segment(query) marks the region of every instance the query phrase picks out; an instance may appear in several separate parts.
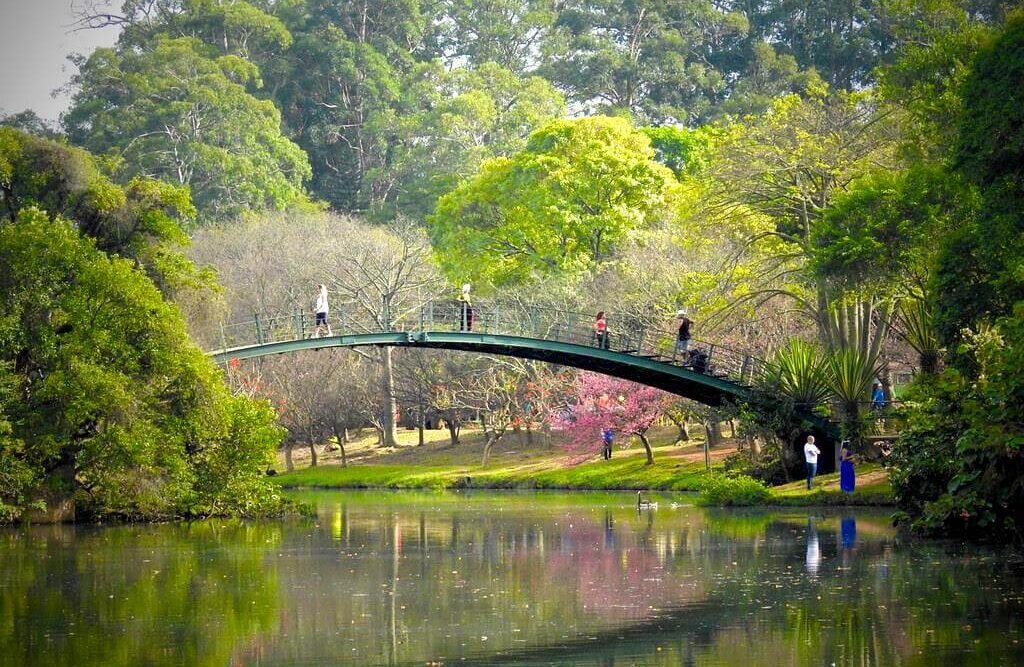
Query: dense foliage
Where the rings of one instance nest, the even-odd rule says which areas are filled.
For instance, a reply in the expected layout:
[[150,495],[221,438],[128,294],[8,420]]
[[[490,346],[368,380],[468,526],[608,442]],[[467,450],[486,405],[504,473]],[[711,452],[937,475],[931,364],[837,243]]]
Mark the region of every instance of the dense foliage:
[[176,185],[189,186],[196,206],[210,218],[227,218],[248,210],[281,209],[304,200],[302,185],[311,173],[306,155],[281,133],[280,115],[273,103],[253,97],[245,87],[257,85],[260,73],[252,63],[232,55],[214,57],[210,49],[196,38],[159,39],[150,49],[139,53],[98,48],[80,67],[76,80],[75,108],[64,118],[71,140],[98,154],[109,154],[121,160],[125,179],[139,174],[161,178]]
[[980,189],[982,203],[974,219],[946,236],[934,281],[937,296],[936,327],[942,342],[948,346],[948,367],[941,375],[919,379],[909,415],[911,427],[902,435],[896,449],[893,481],[901,506],[918,528],[931,532],[960,532],[982,537],[1018,537],[1024,529],[1024,469],[1020,452],[1024,441],[1024,249],[1024,216],[1021,212],[1024,172],[1020,149],[1024,136],[1020,107],[1024,104],[1024,15],[1018,12],[1009,19],[1006,30],[980,52],[964,85],[959,137],[953,152],[954,166]]
[[[80,514],[143,517],[267,512],[281,506],[277,492],[263,479],[263,470],[281,437],[268,404],[231,395],[216,367],[189,338],[181,315],[141,268],[151,256],[152,235],[168,239],[175,220],[165,208],[138,194],[161,190],[141,180],[124,190],[101,177],[89,155],[4,129],[0,176],[8,215],[0,225],[0,443],[0,517],[12,519],[28,508],[74,501]],[[101,248],[116,239],[121,243],[107,252]],[[65,157],[43,163],[30,157]],[[66,189],[44,187],[50,183],[67,184]],[[29,185],[44,186],[33,193]]]
[[604,117],[552,122],[531,135],[527,147],[510,158],[497,158],[484,164],[479,173],[442,198],[431,221],[431,234],[442,266],[457,282],[467,280],[492,286],[529,282],[537,273],[578,273],[604,258],[633,233],[652,225],[674,180],[669,170],[656,162],[648,138],[621,119]]
[[[860,456],[880,455],[870,444],[894,427],[875,401],[892,403],[903,377],[917,374],[901,412],[908,426],[893,453],[891,469],[903,512],[922,529],[1010,534],[1020,532],[1019,412],[1020,305],[1024,298],[1021,144],[1024,18],[1003,0],[794,2],[499,0],[493,2],[382,0],[341,3],[322,0],[129,0],[83,17],[84,25],[119,25],[119,43],[75,61],[74,104],[61,123],[68,140],[103,157],[46,139],[57,133],[29,112],[5,118],[0,129],[0,211],[8,228],[32,230],[40,215],[71,230],[32,252],[89,254],[160,290],[153,304],[171,296],[187,311],[192,334],[206,345],[219,337],[221,323],[257,312],[309,310],[310,285],[327,284],[334,316],[354,331],[387,328],[468,281],[474,300],[492,296],[575,312],[607,311],[623,327],[660,331],[645,343],[671,355],[678,311],[688,312],[695,334],[770,361],[746,404],[728,408],[742,419],[743,450],[732,462],[768,480],[795,467],[812,412],[835,420]],[[542,371],[537,365],[386,348],[349,359],[233,368],[228,379],[238,391],[274,398],[291,443],[308,444],[312,462],[326,437],[344,444],[348,428],[372,425],[384,446],[394,446],[398,420],[417,427],[444,418],[455,446],[464,419],[479,418],[491,446],[509,429],[531,429],[553,410],[573,418],[562,425],[589,455],[597,430],[630,411],[619,402],[591,411],[611,389],[583,376]],[[189,442],[234,443],[224,424],[238,416],[237,441],[272,442],[257,405],[223,396],[206,408],[222,415],[208,437],[177,433],[185,458],[141,448],[123,469],[187,467],[188,479],[160,471],[170,502],[216,512],[240,505],[258,467],[251,461],[227,498],[192,502],[233,469],[189,450]],[[0,417],[0,457],[8,505],[31,503],[31,487],[53,472],[30,459],[41,424]],[[686,419],[704,419],[714,435],[720,414],[651,396],[635,425],[619,424],[620,431],[641,435],[659,415],[673,419],[684,438]],[[39,381],[15,353],[0,364],[0,404],[9,416]],[[128,379],[154,361],[132,353],[148,337],[111,316],[110,344],[124,345]],[[212,284],[212,273],[185,259],[183,225],[199,240],[192,261],[215,266],[226,287],[216,298],[189,288]],[[54,318],[17,314],[19,328],[56,327],[54,336],[69,335]],[[105,401],[127,415],[145,408],[157,381],[133,404]],[[60,434],[69,447],[96,425],[88,421]],[[183,361],[182,378],[206,378],[206,371]]]

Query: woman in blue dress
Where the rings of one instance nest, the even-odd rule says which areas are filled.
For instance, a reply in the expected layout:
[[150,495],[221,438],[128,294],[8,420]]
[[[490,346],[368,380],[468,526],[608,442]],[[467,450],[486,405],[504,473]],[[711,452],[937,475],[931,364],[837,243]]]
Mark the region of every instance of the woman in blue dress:
[[853,493],[855,488],[855,481],[854,458],[850,449],[849,440],[842,441],[839,457],[840,465],[840,486],[842,491],[846,493]]

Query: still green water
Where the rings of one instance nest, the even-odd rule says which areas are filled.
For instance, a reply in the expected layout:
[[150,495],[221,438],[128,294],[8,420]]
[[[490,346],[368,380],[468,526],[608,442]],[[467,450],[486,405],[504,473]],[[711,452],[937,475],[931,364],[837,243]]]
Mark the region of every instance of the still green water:
[[711,510],[662,502],[656,510],[637,513],[631,494],[319,492],[298,494],[318,506],[318,519],[259,522],[216,521],[163,525],[0,528],[0,665],[601,665],[992,665],[1024,663],[1024,564],[1015,552],[908,538],[895,533],[883,512]]

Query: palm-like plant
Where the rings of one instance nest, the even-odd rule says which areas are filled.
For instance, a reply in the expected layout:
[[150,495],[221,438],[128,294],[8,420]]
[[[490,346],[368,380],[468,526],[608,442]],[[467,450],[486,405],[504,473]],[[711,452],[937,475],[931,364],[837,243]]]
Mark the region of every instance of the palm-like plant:
[[918,355],[922,373],[933,374],[938,372],[939,360],[941,352],[941,344],[934,323],[931,310],[925,297],[915,296],[901,301],[898,310],[898,322],[895,328],[897,332],[904,341],[913,348]]
[[825,359],[816,345],[793,338],[787,346],[776,352],[771,361],[766,379],[771,386],[775,387],[794,402],[810,409],[824,404],[830,397],[830,387],[825,365]]

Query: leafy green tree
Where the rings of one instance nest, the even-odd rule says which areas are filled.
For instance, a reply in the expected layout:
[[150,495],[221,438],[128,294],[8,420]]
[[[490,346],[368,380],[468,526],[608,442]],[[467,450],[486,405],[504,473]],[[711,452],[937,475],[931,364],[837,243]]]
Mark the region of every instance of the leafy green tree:
[[487,63],[473,70],[461,68],[446,72],[437,64],[421,69],[417,76],[425,76],[432,85],[422,87],[420,109],[398,118],[382,117],[390,127],[379,127],[380,133],[390,133],[393,139],[386,164],[368,175],[375,189],[388,193],[376,212],[391,215],[399,213],[419,220],[432,213],[439,197],[476,172],[485,159],[497,156],[508,156],[523,148],[529,135],[534,129],[563,116],[566,110],[564,99],[545,79],[537,76],[522,78],[494,63]]
[[377,180],[371,175],[387,168],[395,128],[406,115],[419,111],[426,81],[411,75],[418,62],[413,52],[423,41],[428,23],[415,0],[365,0],[353,3],[337,3],[324,0],[305,0],[292,9],[280,8],[295,41],[286,58],[267,73],[272,90],[292,137],[309,155],[312,167],[311,190],[340,211],[367,211],[380,205],[389,195],[387,179]]
[[927,532],[1018,539],[1024,527],[1021,513],[1024,472],[1020,455],[1024,408],[1021,404],[1024,343],[1024,255],[1020,247],[1024,218],[1020,213],[1022,171],[1022,92],[1019,84],[1024,71],[1024,13],[1010,14],[1005,30],[980,51],[963,86],[958,138],[952,152],[955,167],[979,189],[981,202],[972,221],[941,238],[942,251],[933,282],[937,304],[935,322],[939,338],[947,348],[947,368],[941,375],[918,379],[911,400],[907,427],[894,450],[893,483],[899,503],[914,527]]
[[181,250],[189,241],[181,227],[194,219],[195,212],[186,189],[143,177],[134,177],[123,187],[114,183],[104,174],[103,165],[87,152],[64,144],[0,127],[0,216],[12,223],[22,208],[35,205],[54,217],[59,216],[73,222],[82,233],[94,239],[99,250],[132,259],[166,292],[182,287],[208,285],[211,277],[187,260]]
[[439,22],[440,34],[435,38],[441,55],[448,63],[465,60],[474,65],[495,63],[512,72],[522,75],[533,69],[539,59],[543,41],[557,15],[552,0],[494,0],[487,2],[475,2],[471,0],[445,0],[438,13],[445,18]]
[[524,150],[511,157],[485,161],[479,173],[442,198],[431,221],[432,240],[443,268],[452,278],[490,285],[523,283],[540,274],[581,271],[606,258],[612,250],[631,234],[653,223],[669,196],[674,180],[669,170],[653,161],[654,153],[646,136],[623,119],[602,117],[553,122],[532,134]]
[[924,160],[944,161],[956,140],[957,124],[949,120],[958,117],[961,109],[960,89],[971,71],[972,62],[976,54],[990,37],[993,27],[961,0],[930,0],[924,3],[911,0],[890,0],[887,7],[897,45],[893,62],[882,65],[877,71],[878,87],[881,97],[900,106],[907,114],[908,129],[901,138],[913,154]]
[[19,379],[13,372],[9,363],[2,363],[0,367],[0,523],[7,522],[17,517],[23,508],[30,505],[32,492],[38,482],[37,471],[24,460],[24,442],[14,435],[14,427],[10,420],[10,414],[18,397]]
[[687,123],[699,118],[707,108],[711,99],[726,88],[726,80],[722,73],[701,57],[705,45],[712,40],[725,41],[744,32],[746,23],[741,13],[719,11],[705,0],[688,0],[681,2],[650,0],[628,3],[605,0],[590,2],[573,0],[560,7],[553,34],[548,39],[546,61],[541,71],[569,94],[573,102],[598,111],[616,110],[656,120],[671,118]]
[[304,152],[282,134],[280,114],[271,102],[255,99],[245,87],[259,84],[258,68],[245,59],[231,55],[220,56],[194,38],[159,39],[144,50],[97,49],[88,59],[79,62],[79,72],[72,81],[76,91],[73,106],[63,120],[72,141],[92,151],[117,157],[124,180],[141,174],[189,187],[201,217],[208,219],[228,218],[247,210],[282,209],[305,202],[302,184],[311,172]]
[[884,172],[870,174],[854,183],[849,191],[839,194],[811,233],[811,261],[814,271],[841,289],[899,296],[923,296],[936,264],[939,245],[934,241],[971,222],[979,204],[976,192],[957,175],[938,167],[918,165],[905,172]]
[[687,176],[695,176],[705,171],[710,166],[714,153],[726,132],[714,125],[704,125],[694,129],[677,126],[656,126],[640,128],[642,132],[648,137],[655,152],[655,160],[671,169],[678,179]]
[[1018,11],[1009,18],[1005,30],[979,53],[972,72],[963,85],[963,111],[960,117],[958,138],[953,151],[954,167],[981,189],[981,203],[976,223],[962,229],[947,240],[935,281],[939,307],[937,324],[944,343],[955,344],[961,340],[964,329],[1011,313],[1015,303],[1024,299],[1024,254],[1020,242],[1024,229],[1024,216],[1019,205],[1024,196],[1024,135],[1024,94],[1020,85],[1024,72],[1024,13]]
[[15,375],[18,400],[5,408],[12,438],[24,445],[5,445],[3,455],[16,461],[15,473],[44,483],[47,498],[73,498],[86,514],[114,514],[140,517],[218,513],[255,513],[278,508],[281,498],[261,475],[281,437],[269,407],[230,395],[214,364],[190,341],[180,313],[164,299],[152,282],[127,259],[107,256],[68,222],[31,207],[22,209],[15,220],[0,225],[0,363]]

